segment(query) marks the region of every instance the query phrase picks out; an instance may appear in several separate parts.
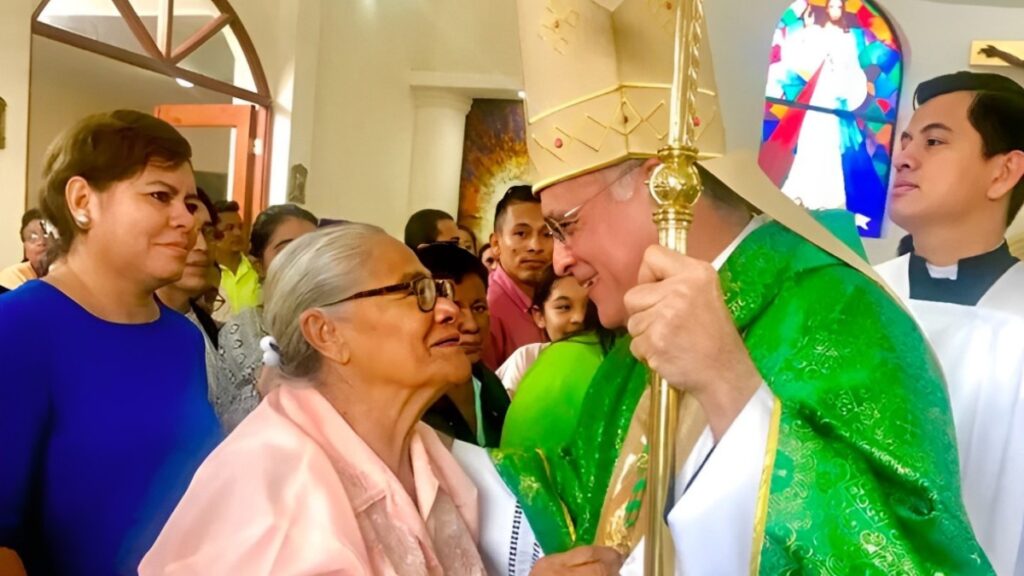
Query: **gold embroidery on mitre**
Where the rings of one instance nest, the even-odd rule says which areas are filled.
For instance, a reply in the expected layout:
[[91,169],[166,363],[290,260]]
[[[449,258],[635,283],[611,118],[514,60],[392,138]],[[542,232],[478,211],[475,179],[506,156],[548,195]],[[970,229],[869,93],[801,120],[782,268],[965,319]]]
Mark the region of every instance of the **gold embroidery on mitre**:
[[656,26],[664,32],[674,38],[674,24],[676,3],[681,0],[648,0],[648,8]]
[[574,4],[561,0],[549,0],[546,9],[545,17],[540,26],[540,35],[558,54],[565,54],[574,42],[580,16],[579,12],[572,7]]
[[[680,0],[517,0],[521,31],[520,36],[527,114],[528,147],[535,170],[533,184],[538,189],[625,160],[653,156],[666,144],[668,125],[668,101],[673,73],[674,15]],[[695,132],[703,156],[717,156],[724,150],[725,131],[716,100],[713,66],[705,28],[697,106],[700,123]]]

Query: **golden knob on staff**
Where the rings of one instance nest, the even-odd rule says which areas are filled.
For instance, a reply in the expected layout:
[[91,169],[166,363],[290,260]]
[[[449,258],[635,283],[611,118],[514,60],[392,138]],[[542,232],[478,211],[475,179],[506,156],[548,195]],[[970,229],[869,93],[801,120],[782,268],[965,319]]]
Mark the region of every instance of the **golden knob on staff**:
[[[698,152],[695,146],[695,119],[702,27],[704,18],[702,0],[677,0],[675,19],[675,45],[673,80],[669,105],[670,110],[668,144],[657,152],[661,163],[652,174],[648,186],[657,206],[654,215],[661,245],[681,253],[686,253],[686,235],[693,218],[692,206],[700,196],[702,186],[696,167]],[[645,575],[650,576],[665,576],[674,571],[674,551],[664,512],[670,497],[671,482],[677,470],[675,459],[680,396],[678,391],[657,374],[651,373],[652,400],[649,437],[648,500],[649,509],[645,558]]]

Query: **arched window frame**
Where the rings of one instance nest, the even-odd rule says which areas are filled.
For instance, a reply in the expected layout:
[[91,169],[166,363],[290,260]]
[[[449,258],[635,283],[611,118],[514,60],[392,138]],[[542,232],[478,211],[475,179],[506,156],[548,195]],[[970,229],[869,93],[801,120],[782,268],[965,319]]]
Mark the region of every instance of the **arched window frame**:
[[[174,78],[185,80],[199,86],[265,107],[270,109],[272,101],[267,79],[252,41],[236,12],[227,0],[209,0],[219,11],[218,15],[178,46],[173,46],[174,0],[165,0],[161,5],[162,12],[158,14],[157,38],[153,38],[129,0],[110,0],[128,26],[144,53],[138,53],[50,25],[39,18],[51,0],[43,0],[32,15],[32,30],[35,34],[135,66]],[[208,41],[216,37],[225,27],[229,27],[237,39],[253,79],[256,92],[182,67],[180,63]]]

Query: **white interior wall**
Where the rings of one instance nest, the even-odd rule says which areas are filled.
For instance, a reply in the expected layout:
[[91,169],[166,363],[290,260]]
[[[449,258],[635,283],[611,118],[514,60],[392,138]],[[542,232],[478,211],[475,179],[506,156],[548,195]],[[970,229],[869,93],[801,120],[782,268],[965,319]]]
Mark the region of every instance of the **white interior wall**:
[[265,152],[270,153],[271,169],[269,187],[270,204],[285,202],[289,170],[293,164],[303,164],[312,171],[316,87],[318,80],[318,62],[320,57],[321,5],[348,5],[352,0],[291,0],[286,2],[278,0],[247,0],[233,2],[233,6],[246,27],[261,61],[274,101],[273,105],[272,148]]
[[422,72],[521,78],[515,5],[511,0],[424,0],[414,1],[348,0],[322,2],[319,65],[316,88],[316,106],[312,164],[307,191],[310,208],[320,216],[367,221],[380,225],[393,234],[400,235],[407,219],[414,117],[410,74]]

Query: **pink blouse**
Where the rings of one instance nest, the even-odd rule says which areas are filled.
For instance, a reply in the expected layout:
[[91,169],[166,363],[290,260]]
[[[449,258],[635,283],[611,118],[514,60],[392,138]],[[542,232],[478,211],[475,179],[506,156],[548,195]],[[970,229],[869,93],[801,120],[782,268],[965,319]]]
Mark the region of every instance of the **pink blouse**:
[[139,567],[140,576],[201,574],[290,575],[334,574],[355,575],[481,575],[485,573],[477,549],[478,525],[477,490],[431,428],[417,423],[410,447],[416,494],[415,504],[396,477],[317,390],[288,383],[275,389],[203,463],[174,513]]

